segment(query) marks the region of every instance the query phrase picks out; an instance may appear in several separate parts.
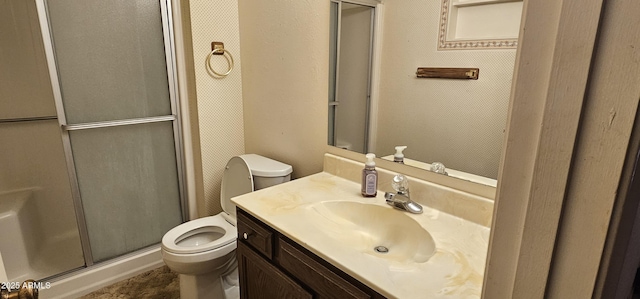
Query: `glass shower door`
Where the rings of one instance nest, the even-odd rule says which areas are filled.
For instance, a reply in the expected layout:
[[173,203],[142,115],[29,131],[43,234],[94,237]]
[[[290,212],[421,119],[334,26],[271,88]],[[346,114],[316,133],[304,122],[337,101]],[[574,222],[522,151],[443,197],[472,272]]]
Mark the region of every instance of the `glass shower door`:
[[84,238],[89,240],[90,248],[85,248],[85,255],[90,255],[89,263],[102,261],[158,243],[166,232],[182,222],[178,136],[179,131],[174,97],[172,64],[169,45],[167,9],[165,2],[142,0],[131,1],[101,0],[48,0],[47,9],[60,89],[60,101],[65,112],[60,121],[63,125],[63,137],[71,148],[73,168],[77,184],[75,188],[81,203],[86,229]]
[[66,167],[64,149],[57,118],[54,98],[48,72],[35,2],[22,0],[0,1],[0,253],[4,262],[4,269],[10,282],[21,282],[27,279],[42,279],[81,267],[85,265],[69,179]]

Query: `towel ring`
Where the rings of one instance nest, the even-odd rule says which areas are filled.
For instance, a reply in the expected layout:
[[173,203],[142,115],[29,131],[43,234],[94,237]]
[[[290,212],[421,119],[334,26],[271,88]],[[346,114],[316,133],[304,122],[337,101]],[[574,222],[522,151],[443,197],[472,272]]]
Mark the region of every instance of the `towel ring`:
[[[230,52],[225,49],[215,48],[217,49],[212,50],[207,56],[207,66],[210,71],[214,74],[220,77],[225,77],[230,74],[234,67],[234,62],[233,57]],[[228,70],[224,73],[219,73],[214,70],[211,64],[211,58],[217,53],[222,53],[222,57],[223,55],[227,61],[228,65]],[[221,54],[216,54],[219,55]]]

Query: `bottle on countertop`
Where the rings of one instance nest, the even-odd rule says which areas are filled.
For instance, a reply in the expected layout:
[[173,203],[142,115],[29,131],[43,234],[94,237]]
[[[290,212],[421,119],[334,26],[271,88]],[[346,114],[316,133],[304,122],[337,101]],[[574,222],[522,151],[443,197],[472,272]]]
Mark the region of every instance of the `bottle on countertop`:
[[394,155],[394,162],[404,164],[404,157],[403,150],[404,150],[408,147],[406,146],[396,146],[395,148],[396,152]]
[[375,168],[375,162],[373,159],[375,158],[375,154],[370,153],[366,154],[367,162],[365,163],[365,167],[362,172],[362,185],[361,190],[362,196],[367,197],[375,197],[377,194],[377,188],[378,174]]

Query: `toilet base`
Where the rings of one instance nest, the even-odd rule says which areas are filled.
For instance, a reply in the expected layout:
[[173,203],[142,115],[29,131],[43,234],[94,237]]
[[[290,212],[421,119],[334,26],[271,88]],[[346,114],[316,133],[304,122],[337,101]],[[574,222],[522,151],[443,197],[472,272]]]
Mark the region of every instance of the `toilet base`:
[[226,295],[225,299],[240,299],[239,286],[239,278],[237,264],[236,262],[235,267],[231,273],[224,275],[222,280],[223,282],[223,286]]
[[191,275],[179,274],[180,286],[180,298],[187,299],[214,298],[226,298],[221,278],[219,273],[210,273],[212,274],[196,275]]
[[179,274],[180,286],[180,298],[185,299],[215,298],[226,299],[239,299],[239,293],[237,265],[234,259],[231,264],[231,269],[221,275],[220,271],[215,271],[211,273],[198,275],[193,275]]

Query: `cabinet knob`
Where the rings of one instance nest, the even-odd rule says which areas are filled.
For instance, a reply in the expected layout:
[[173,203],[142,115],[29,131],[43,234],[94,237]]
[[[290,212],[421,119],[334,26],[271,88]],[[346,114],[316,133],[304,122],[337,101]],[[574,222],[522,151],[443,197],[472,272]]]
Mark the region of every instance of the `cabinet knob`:
[[243,234],[243,238],[244,240],[248,240],[248,239],[250,235],[249,233],[245,232]]

